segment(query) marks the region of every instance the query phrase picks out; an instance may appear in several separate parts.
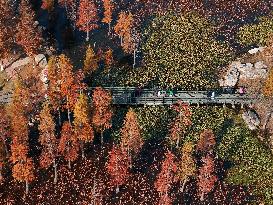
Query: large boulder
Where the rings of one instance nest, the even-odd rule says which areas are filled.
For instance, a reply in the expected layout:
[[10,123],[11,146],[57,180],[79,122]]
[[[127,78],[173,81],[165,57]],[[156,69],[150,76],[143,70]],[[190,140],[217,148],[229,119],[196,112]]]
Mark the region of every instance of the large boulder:
[[233,66],[230,66],[226,72],[225,75],[224,74],[220,80],[219,78],[219,82],[220,86],[225,86],[234,87],[237,83],[239,79],[240,74],[237,68]]
[[242,117],[249,128],[250,130],[254,130],[258,128],[257,127],[260,125],[260,121],[259,117],[256,112],[252,111],[253,110],[249,110],[245,112],[242,115]]
[[242,63],[238,61],[234,61],[233,63],[232,61],[231,67],[236,68],[240,73],[240,79],[244,80],[251,79],[261,78],[265,79],[266,78],[268,73],[267,70],[267,66],[261,61],[257,62],[254,66],[252,63]]
[[44,54],[39,54],[35,56],[35,60],[36,64],[38,64],[39,67],[45,68],[45,67],[47,64],[47,60]]

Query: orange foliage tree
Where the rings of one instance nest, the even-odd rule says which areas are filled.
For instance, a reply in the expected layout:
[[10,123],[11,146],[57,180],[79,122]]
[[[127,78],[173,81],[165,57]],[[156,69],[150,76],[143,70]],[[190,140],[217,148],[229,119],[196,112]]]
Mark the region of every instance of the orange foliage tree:
[[54,0],[42,0],[42,3],[41,8],[45,10],[48,10],[49,12],[53,10],[54,8]]
[[68,161],[68,166],[70,170],[71,168],[71,162],[75,161],[77,158],[78,157],[79,145],[77,137],[73,131],[73,129],[70,123],[66,121],[67,122],[64,122],[62,127],[61,134],[60,143],[59,141],[58,149],[59,153],[64,156],[64,159]]
[[103,132],[107,129],[111,128],[112,126],[111,121],[113,113],[111,109],[111,104],[112,98],[110,92],[107,91],[100,87],[98,87],[94,89],[92,97],[93,109],[93,111],[92,122],[95,127],[96,130],[101,133],[101,142],[103,145]]
[[[121,146],[126,152],[127,150],[128,155],[130,158],[131,160],[132,154],[134,155],[138,154],[143,144],[143,140],[141,136],[140,126],[139,125],[137,119],[136,113],[130,108],[126,115],[123,126],[121,130]],[[132,167],[132,164],[130,164],[130,167]]]
[[175,175],[177,171],[177,166],[174,161],[175,160],[175,156],[169,151],[165,154],[165,158],[162,164],[161,170],[157,177],[155,182],[154,185],[156,189],[159,193],[160,198],[159,200],[159,204],[171,205],[172,204],[171,201],[173,201],[169,198],[168,193],[172,184],[173,183],[177,180],[176,175]]
[[110,34],[111,28],[112,15],[114,6],[112,0],[103,0],[104,12],[104,18],[102,20],[103,23],[107,23],[108,25],[108,35]]
[[60,5],[65,8],[67,16],[72,23],[72,24],[74,31],[76,27],[77,13],[77,4],[78,0],[58,0],[59,5]]
[[264,85],[263,90],[263,94],[266,96],[273,96],[273,68],[271,68],[271,71],[270,69],[269,74]]
[[120,192],[119,191],[120,186],[123,185],[128,178],[129,176],[129,170],[128,172],[129,166],[129,158],[126,151],[117,146],[113,146],[112,150],[109,153],[109,160],[107,164],[107,171],[108,173],[111,177],[111,184],[115,186],[116,186],[116,193]]
[[192,142],[185,142],[185,143],[182,148],[181,151],[182,156],[178,165],[178,169],[177,176],[182,185],[180,189],[181,192],[183,192],[185,185],[189,178],[194,176],[196,173],[196,165],[192,155],[193,150],[193,146],[194,147]]
[[28,137],[29,133],[28,128],[28,121],[25,115],[25,111],[22,99],[22,92],[23,88],[18,80],[15,83],[15,90],[14,90],[12,103],[9,108],[9,113],[11,121],[11,136],[12,140],[11,147],[11,155],[10,160],[13,164],[12,171],[13,177],[17,180],[25,182],[26,186],[26,194],[29,190],[29,184],[34,178],[33,172],[34,168],[32,160],[27,156],[29,148],[28,147]]
[[0,71],[2,71],[3,70],[2,65],[2,58],[6,58],[10,55],[12,51],[13,41],[14,32],[15,28],[13,28],[15,23],[13,19],[13,16],[12,11],[10,5],[8,1],[0,1],[0,11],[1,9],[0,16],[0,51],[1,67]]
[[57,181],[57,165],[56,161],[57,153],[57,143],[55,133],[55,125],[53,117],[51,113],[51,110],[49,105],[46,101],[43,106],[43,108],[40,114],[40,119],[39,130],[40,134],[39,141],[40,143],[43,147],[42,152],[40,158],[40,164],[42,168],[47,168],[51,165],[53,164],[54,170],[54,183],[58,182]]
[[214,173],[214,161],[212,157],[208,155],[207,156],[202,158],[203,163],[204,163],[202,167],[200,168],[198,177],[197,184],[199,191],[198,193],[200,197],[200,200],[203,201],[204,199],[204,195],[208,193],[212,190],[214,186],[216,181],[217,181],[217,177]]
[[80,94],[78,100],[75,105],[74,112],[74,122],[73,120],[75,134],[77,137],[80,143],[82,154],[83,159],[84,157],[84,142],[92,142],[94,137],[94,133],[93,129],[90,124],[89,111],[88,101],[86,96],[84,94]]
[[7,140],[11,133],[10,126],[10,120],[6,112],[6,110],[4,106],[0,105],[0,117],[1,115],[0,122],[0,148],[0,182],[2,179],[2,172],[3,162],[9,154],[8,151]]
[[24,51],[26,52],[28,56],[32,56],[36,54],[37,54],[39,47],[41,44],[41,35],[38,31],[34,26],[34,16],[35,16],[34,12],[31,8],[29,3],[28,0],[22,0],[20,6],[20,21],[17,26],[16,41],[19,45],[23,47]]
[[198,151],[202,151],[200,152],[205,153],[211,151],[216,143],[214,134],[212,130],[210,129],[206,129],[202,131],[200,135],[200,138],[197,144],[196,149]]
[[98,69],[98,60],[99,60],[91,46],[89,45],[86,51],[86,54],[84,62],[84,69],[83,67],[84,73],[88,74],[91,74]]
[[190,108],[188,104],[181,102],[183,101],[177,101],[179,102],[171,107],[174,109],[177,113],[178,111],[178,115],[171,124],[169,137],[172,143],[176,141],[176,149],[177,147],[178,149],[180,140],[186,132],[186,130],[191,124],[192,123],[190,118],[192,114]]
[[126,38],[126,46],[128,46],[128,44],[130,41],[130,37],[132,26],[133,21],[133,17],[131,13],[127,14],[127,13],[122,11],[122,12],[119,13],[119,17],[117,23],[114,28],[115,33],[120,37],[121,45],[122,47],[124,43],[123,39]]
[[61,75],[60,70],[57,64],[57,57],[53,56],[49,58],[48,65],[48,75],[47,77],[49,81],[47,89],[47,95],[54,111],[58,111],[59,117],[59,125],[61,125],[61,103],[62,99],[61,90],[60,85],[61,87]]
[[104,57],[105,67],[107,72],[109,73],[110,69],[110,67],[114,62],[113,56],[113,52],[111,48],[110,48],[105,52]]
[[80,5],[78,11],[78,18],[77,23],[76,23],[79,28],[79,30],[87,32],[86,41],[89,41],[89,32],[92,30],[97,28],[98,26],[98,20],[97,7],[93,0],[80,0]]

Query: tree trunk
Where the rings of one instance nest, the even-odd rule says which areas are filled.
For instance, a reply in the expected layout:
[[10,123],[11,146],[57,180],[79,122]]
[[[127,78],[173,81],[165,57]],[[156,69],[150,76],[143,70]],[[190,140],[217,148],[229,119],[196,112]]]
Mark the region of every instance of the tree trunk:
[[122,47],[123,45],[123,40],[122,36],[120,36],[120,41]]
[[110,35],[111,29],[111,24],[110,26],[111,23],[109,21],[108,26],[108,37]]
[[68,163],[68,168],[71,169],[71,160],[69,158]]
[[204,192],[202,192],[200,199],[200,201],[204,201]]
[[68,100],[69,100],[67,95],[67,111],[69,124],[71,125],[70,112],[69,105],[68,104]]
[[87,30],[86,42],[90,41],[89,40],[89,30]]
[[182,187],[180,187],[180,192],[183,193],[186,182],[187,182],[187,178],[185,178],[183,182]]
[[55,158],[53,161],[54,171],[54,184],[58,183],[57,182],[57,166]]
[[135,67],[136,63],[136,49],[134,49],[133,56],[134,57],[133,68]]
[[180,136],[178,136],[176,143],[176,148],[179,148]]
[[25,183],[26,191],[26,196],[28,194],[29,190],[29,184],[27,180],[26,181],[26,185]]
[[80,142],[81,149],[81,153],[83,160],[85,158],[84,149],[84,144],[82,140]]
[[2,72],[4,70],[3,61],[1,58],[0,63],[0,71]]
[[116,188],[116,194],[119,193],[119,185],[117,185]]
[[103,140],[103,130],[101,133],[101,143],[102,145],[104,141]]
[[61,126],[61,114],[60,107],[58,107],[58,118],[59,126]]
[[271,117],[272,113],[272,111],[271,111],[268,113],[267,114],[262,128],[264,130],[266,130],[267,125]]

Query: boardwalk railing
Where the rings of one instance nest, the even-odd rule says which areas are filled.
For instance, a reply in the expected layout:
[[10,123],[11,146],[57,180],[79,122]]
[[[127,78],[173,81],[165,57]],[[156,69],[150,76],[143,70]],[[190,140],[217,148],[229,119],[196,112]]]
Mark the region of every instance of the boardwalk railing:
[[[104,87],[104,89],[111,91],[113,100],[112,103],[115,104],[121,104],[127,105],[125,104],[134,105],[165,105],[163,104],[169,105],[175,103],[179,100],[181,100],[190,104],[229,104],[236,105],[234,104],[249,105],[253,103],[257,100],[256,99],[247,95],[241,95],[237,93],[231,94],[226,93],[222,94],[221,93],[217,94],[214,98],[208,97],[208,91],[176,91],[174,96],[166,96],[165,94],[158,96],[154,89],[143,89],[139,92],[133,87]],[[0,94],[0,103],[7,103],[11,102],[12,98],[12,93],[9,93],[1,91]],[[88,88],[87,92],[91,97],[91,93],[94,88]]]

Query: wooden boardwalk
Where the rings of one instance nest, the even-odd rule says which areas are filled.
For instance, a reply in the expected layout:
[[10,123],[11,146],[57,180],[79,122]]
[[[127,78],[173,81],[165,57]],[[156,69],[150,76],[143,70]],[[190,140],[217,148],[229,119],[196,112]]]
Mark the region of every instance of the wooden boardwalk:
[[[168,105],[173,104],[180,100],[181,100],[190,104],[202,105],[203,104],[221,104],[226,105],[224,104],[239,105],[250,105],[254,103],[256,99],[245,94],[241,96],[239,93],[230,94],[228,93],[220,93],[216,94],[214,98],[208,97],[208,91],[179,91],[175,92],[175,96],[168,96],[165,94],[158,96],[156,91],[152,89],[143,89],[139,92],[136,91],[136,88],[132,87],[105,87],[105,89],[111,91],[113,99],[112,103],[122,105]],[[12,99],[12,93],[7,93],[0,91],[0,103],[9,103]],[[89,88],[87,91],[90,97],[93,89],[94,88]]]

